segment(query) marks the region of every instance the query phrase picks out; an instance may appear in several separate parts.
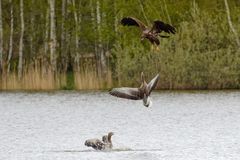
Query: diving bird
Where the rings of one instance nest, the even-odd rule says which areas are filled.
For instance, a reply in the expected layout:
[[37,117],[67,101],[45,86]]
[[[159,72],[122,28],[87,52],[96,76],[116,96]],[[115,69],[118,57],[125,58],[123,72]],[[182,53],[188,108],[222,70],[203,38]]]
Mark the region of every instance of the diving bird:
[[150,107],[148,106],[152,104],[152,102],[150,99],[150,95],[152,91],[156,86],[159,79],[159,74],[158,74],[148,83],[146,83],[143,72],[141,74],[141,82],[142,80],[140,87],[138,88],[120,87],[122,88],[114,88],[108,93],[112,95],[112,96],[116,96],[116,97],[128,99],[133,100],[143,100],[143,105],[146,107]]
[[84,144],[86,145],[84,146],[91,147],[96,150],[101,150],[112,149],[112,142],[111,138],[113,134],[114,136],[114,133],[113,132],[109,132],[108,135],[106,135],[102,137],[102,141],[96,138],[92,139],[90,139],[86,140]]
[[169,36],[164,36],[159,34],[163,31],[169,34],[174,34],[176,33],[176,29],[172,26],[169,24],[163,22],[159,20],[155,20],[151,28],[147,26],[142,22],[136,18],[132,17],[126,17],[121,20],[121,24],[124,26],[138,26],[141,31],[141,41],[145,39],[145,38],[147,39],[153,44],[159,45],[160,43],[160,39],[159,41],[158,36],[162,37],[163,38],[169,38]]

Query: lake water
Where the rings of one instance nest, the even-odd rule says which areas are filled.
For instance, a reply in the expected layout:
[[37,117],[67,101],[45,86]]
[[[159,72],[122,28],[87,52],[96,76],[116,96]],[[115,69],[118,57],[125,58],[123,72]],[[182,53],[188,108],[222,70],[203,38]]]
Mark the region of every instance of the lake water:
[[[235,160],[240,158],[240,91],[217,91],[171,92],[166,91],[162,92],[153,92],[152,96],[153,104],[150,109],[143,106],[142,101],[132,101],[113,97],[104,92],[62,92],[40,93],[14,93],[4,92],[0,93],[0,159],[15,160],[82,160],[150,160],[162,159],[167,160],[200,160],[212,159],[216,160],[231,159]],[[116,134],[112,137],[113,143],[113,151],[96,151],[91,148],[84,146],[84,140],[91,138],[99,138],[110,131],[112,131]]]

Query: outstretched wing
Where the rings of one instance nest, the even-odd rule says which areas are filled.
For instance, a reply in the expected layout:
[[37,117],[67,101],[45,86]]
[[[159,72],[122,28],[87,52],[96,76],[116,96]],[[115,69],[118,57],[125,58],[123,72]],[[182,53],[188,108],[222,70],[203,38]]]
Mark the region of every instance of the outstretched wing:
[[126,17],[122,19],[121,22],[122,25],[124,26],[128,25],[126,26],[135,26],[139,27],[142,31],[146,29],[147,27],[145,24],[136,18],[130,17]]
[[159,74],[157,74],[147,85],[148,91],[149,89],[149,95],[152,91],[156,86],[159,79]]
[[121,98],[129,99],[134,100],[138,100],[142,99],[142,97],[138,88],[133,88],[124,87],[120,88],[114,88],[108,93],[111,94],[113,96],[115,96]]
[[170,34],[170,33],[174,34],[176,33],[176,29],[172,26],[161,21],[157,20],[156,22],[155,20],[153,26],[151,30],[152,31],[156,33],[161,33],[163,31]]
[[91,147],[97,150],[101,150],[104,149],[104,143],[98,139],[89,139],[85,141],[85,144],[87,147]]

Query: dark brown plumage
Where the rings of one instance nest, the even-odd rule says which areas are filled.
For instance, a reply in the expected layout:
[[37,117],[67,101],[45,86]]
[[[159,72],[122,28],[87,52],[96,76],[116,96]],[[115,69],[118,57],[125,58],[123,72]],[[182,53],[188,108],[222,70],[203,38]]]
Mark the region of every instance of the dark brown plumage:
[[122,98],[134,100],[141,100],[142,98],[144,106],[148,107],[149,106],[151,102],[149,98],[150,95],[152,91],[156,86],[159,79],[159,74],[158,74],[147,84],[145,80],[143,72],[141,74],[141,80],[142,82],[139,88],[134,88],[124,87],[118,88],[114,88],[108,93],[110,94],[117,97]]
[[159,34],[163,31],[169,34],[174,34],[176,33],[176,29],[172,26],[161,21],[157,20],[153,22],[153,26],[150,28],[148,27],[142,22],[136,18],[130,17],[126,17],[121,20],[121,24],[124,26],[135,26],[139,27],[142,33],[141,34],[141,40],[145,39],[145,38],[147,39],[153,44],[159,45],[160,43],[158,36],[162,37],[163,38],[167,38],[170,36],[164,36]]

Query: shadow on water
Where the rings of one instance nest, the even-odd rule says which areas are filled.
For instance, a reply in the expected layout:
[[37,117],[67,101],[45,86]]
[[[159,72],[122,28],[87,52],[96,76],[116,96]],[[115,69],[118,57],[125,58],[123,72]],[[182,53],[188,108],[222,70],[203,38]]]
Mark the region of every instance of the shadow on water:
[[122,148],[116,148],[118,149],[106,150],[101,151],[93,150],[59,150],[49,151],[50,152],[68,153],[73,153],[88,152],[104,152],[102,153],[107,152],[154,152],[163,151],[160,149],[138,149]]

